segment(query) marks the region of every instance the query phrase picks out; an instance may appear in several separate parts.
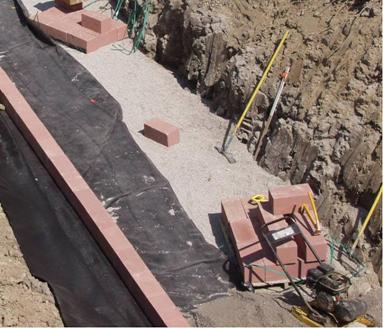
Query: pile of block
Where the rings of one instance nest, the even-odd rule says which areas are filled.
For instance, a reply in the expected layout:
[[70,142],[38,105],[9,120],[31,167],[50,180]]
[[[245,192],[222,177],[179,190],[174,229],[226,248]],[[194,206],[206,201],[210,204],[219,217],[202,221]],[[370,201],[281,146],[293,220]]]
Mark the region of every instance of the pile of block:
[[[317,234],[315,227],[306,214],[298,210],[302,204],[310,205],[309,193],[311,189],[308,184],[290,186],[280,186],[269,190],[268,202],[251,204],[248,199],[232,199],[222,201],[223,223],[229,239],[235,250],[236,258],[240,268],[244,285],[250,287],[287,283],[288,279],[284,273],[266,242],[263,238],[260,230],[262,225],[280,218],[293,212],[296,216],[298,225],[316,251],[322,261],[326,260],[328,248],[326,240],[322,234]],[[294,278],[305,279],[308,270],[317,267],[318,263],[314,255],[300,236],[296,236],[278,245],[274,249],[283,262],[289,274]],[[275,231],[288,227],[288,222],[284,220],[268,226],[269,231]],[[310,213],[314,216],[314,210],[308,205]]]
[[78,10],[73,12],[69,12],[60,7],[53,7],[38,14],[36,20],[39,26],[42,30],[53,38],[59,40],[72,46],[83,50],[87,53],[94,51],[101,47],[123,39],[126,35],[126,24],[100,13],[84,10]]

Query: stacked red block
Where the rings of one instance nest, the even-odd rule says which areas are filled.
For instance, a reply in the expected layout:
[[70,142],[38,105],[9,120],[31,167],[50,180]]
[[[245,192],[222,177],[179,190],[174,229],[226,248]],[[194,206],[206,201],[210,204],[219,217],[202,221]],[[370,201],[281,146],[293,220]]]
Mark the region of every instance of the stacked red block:
[[124,38],[126,34],[126,25],[119,21],[114,20],[110,17],[99,13],[83,10],[68,13],[61,9],[53,7],[37,15],[37,21],[41,29],[53,38],[64,42],[77,48],[83,49],[87,53],[94,51],[101,47],[120,40]]
[[[308,192],[312,189],[307,185],[302,185],[278,187],[269,191],[269,202],[252,205],[248,200],[238,199],[226,200],[222,202],[223,222],[231,242],[234,247],[237,260],[240,266],[244,284],[256,286],[288,282],[287,278],[262,236],[260,229],[262,225],[282,217],[286,214],[294,212],[297,218],[297,223],[318,254],[321,260],[325,260],[327,255],[327,243],[323,236],[314,234],[315,229],[306,216],[297,211],[302,204],[309,204]],[[308,269],[318,266],[314,256],[300,237],[296,236],[295,238],[275,247],[275,251],[281,259],[287,270],[292,277],[304,279]],[[268,226],[270,230],[277,230],[289,226],[285,220]]]

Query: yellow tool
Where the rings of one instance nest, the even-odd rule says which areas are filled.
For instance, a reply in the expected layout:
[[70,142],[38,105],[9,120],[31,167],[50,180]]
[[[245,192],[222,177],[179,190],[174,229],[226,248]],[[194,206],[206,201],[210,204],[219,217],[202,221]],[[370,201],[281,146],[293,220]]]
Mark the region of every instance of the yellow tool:
[[[315,231],[315,235],[316,235],[320,234],[321,230],[320,229],[319,222],[312,216],[310,211],[309,210],[307,205],[306,204],[302,204],[300,210],[301,208],[302,213],[305,211],[310,220],[313,224],[314,225],[316,230]],[[319,230],[318,228],[319,225]]]
[[320,222],[315,203],[313,195],[310,191],[309,194],[309,196],[311,204],[311,207],[314,213],[315,218],[314,219],[308,207],[306,204],[302,204],[300,208],[300,209],[302,213],[306,212],[310,220],[313,224],[314,225],[316,230],[315,233],[317,235],[321,233],[321,229]]
[[255,98],[264,82],[276,58],[288,36],[289,32],[287,30],[284,34],[282,39],[273,54],[269,61],[267,66],[262,75],[262,76],[252,94],[243,112],[232,133],[228,139],[226,143],[224,142],[221,149],[218,149],[219,152],[225,155],[231,164],[236,161],[230,156],[226,156],[226,150],[227,150],[237,131],[240,127],[246,115],[250,109],[255,99]]
[[358,235],[355,241],[352,246],[351,250],[350,255],[352,255],[357,245],[360,238],[367,226],[375,210],[379,203],[379,201],[382,195],[382,191],[383,187],[381,184],[379,191],[369,212],[361,228],[358,233]]
[[252,196],[250,200],[250,203],[254,205],[257,204],[265,202],[269,201],[268,200],[265,195],[259,194],[255,194],[257,195]]
[[318,230],[320,230],[319,222],[319,218],[317,210],[314,199],[313,195],[310,191],[309,194],[309,196],[312,208],[314,212],[318,227]]
[[241,125],[245,117],[252,105],[255,99],[255,98],[259,91],[267,76],[267,75],[271,68],[279,52],[288,36],[289,32],[287,30],[274,53],[271,58],[262,76],[253,93],[243,112],[243,113],[235,127],[235,128],[233,133],[234,135]]
[[[310,318],[309,317],[308,313],[304,308],[304,307],[297,306],[293,306],[291,309],[291,313],[299,320],[308,326],[313,327],[321,327],[324,326]],[[368,315],[364,315],[360,316],[352,322],[342,327],[351,327],[355,326],[364,327],[362,326],[370,327],[374,327],[376,324],[375,320],[370,316]],[[358,324],[360,325],[355,325]]]
[[281,75],[281,79],[276,96],[271,109],[270,112],[269,117],[268,117],[260,135],[258,139],[257,145],[254,154],[253,158],[256,160],[257,158],[263,142],[263,140],[267,133],[271,122],[282,94],[283,89],[287,80],[290,69],[290,68],[291,67],[287,66]]
[[295,306],[293,306],[291,310],[292,314],[299,320],[305,324],[311,327],[321,327],[322,325],[313,320],[308,317],[308,313],[301,307]]

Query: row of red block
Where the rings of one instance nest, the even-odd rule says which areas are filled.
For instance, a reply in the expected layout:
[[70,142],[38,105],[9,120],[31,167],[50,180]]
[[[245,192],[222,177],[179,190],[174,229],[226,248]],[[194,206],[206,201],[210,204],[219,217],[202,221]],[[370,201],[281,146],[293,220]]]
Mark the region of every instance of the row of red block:
[[7,112],[49,172],[91,233],[124,281],[154,325],[163,326],[188,326],[187,322],[136,251],[133,246],[125,236],[69,159],[40,120],[4,71],[0,67],[0,102],[4,104]]

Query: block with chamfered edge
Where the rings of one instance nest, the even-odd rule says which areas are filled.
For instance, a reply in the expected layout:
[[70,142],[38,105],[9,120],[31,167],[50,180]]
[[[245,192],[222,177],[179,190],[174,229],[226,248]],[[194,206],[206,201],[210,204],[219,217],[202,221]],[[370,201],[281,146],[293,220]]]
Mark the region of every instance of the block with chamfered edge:
[[81,18],[81,24],[82,26],[91,30],[98,33],[103,33],[108,31],[112,28],[113,24],[113,20],[112,18],[107,16],[100,13],[87,11],[87,12],[82,13]]
[[298,211],[299,207],[303,204],[310,204],[309,192],[313,192],[308,184],[298,184],[300,185],[283,186],[279,186],[269,189],[269,200],[271,208],[271,214],[276,215],[290,214],[294,210]]
[[162,120],[156,118],[151,120],[144,123],[144,135],[149,138],[159,143],[168,147],[179,143],[179,129],[176,127]]

